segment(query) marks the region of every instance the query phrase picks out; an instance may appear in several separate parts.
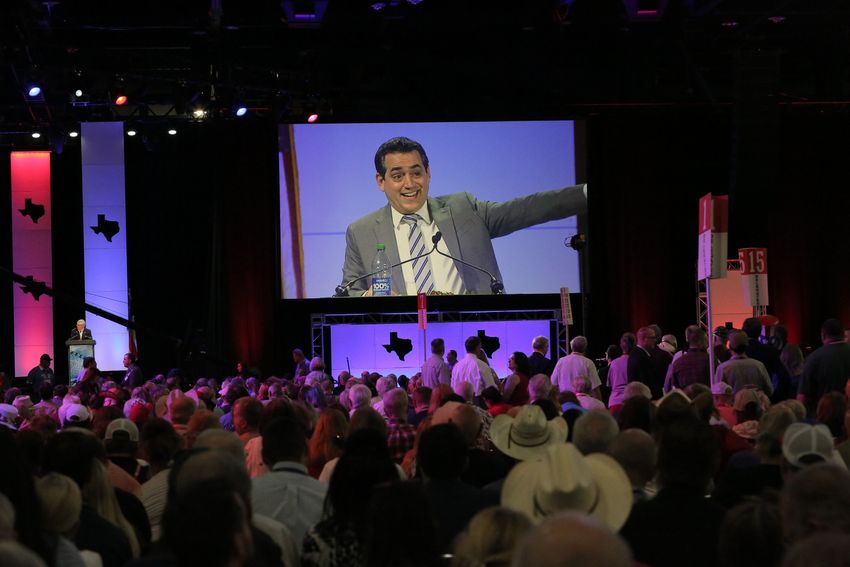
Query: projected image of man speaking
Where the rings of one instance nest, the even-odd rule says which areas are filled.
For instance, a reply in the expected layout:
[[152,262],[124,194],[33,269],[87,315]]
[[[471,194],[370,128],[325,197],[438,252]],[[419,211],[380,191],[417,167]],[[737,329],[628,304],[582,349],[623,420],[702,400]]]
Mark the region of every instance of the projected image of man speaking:
[[[541,192],[502,202],[478,200],[472,194],[463,192],[429,198],[431,170],[426,151],[417,141],[398,136],[383,143],[375,154],[376,183],[388,200],[385,206],[351,223],[346,231],[346,247],[342,281],[344,285],[371,272],[377,244],[384,244],[391,264],[396,264],[428,251],[433,247],[433,237],[440,232],[438,250],[481,269],[466,265],[436,253],[392,269],[393,294],[414,295],[418,293],[491,293],[491,279],[483,270],[491,273],[498,281],[502,278],[491,240],[534,225],[583,213],[587,210],[586,184]],[[371,295],[369,278],[364,278],[349,285],[351,295]]]

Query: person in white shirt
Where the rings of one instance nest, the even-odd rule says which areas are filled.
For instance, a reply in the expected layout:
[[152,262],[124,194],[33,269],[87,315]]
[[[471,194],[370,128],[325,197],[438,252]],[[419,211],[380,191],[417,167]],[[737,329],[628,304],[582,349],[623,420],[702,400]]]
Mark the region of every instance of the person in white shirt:
[[475,336],[471,336],[465,342],[465,348],[467,353],[463,359],[459,360],[452,370],[451,383],[453,390],[457,387],[459,382],[467,381],[471,383],[475,390],[475,395],[479,395],[486,387],[495,385],[491,368],[484,362],[479,359],[478,354],[481,349],[481,341],[479,337]]
[[551,378],[553,385],[557,385],[560,392],[573,391],[572,379],[578,376],[585,376],[590,380],[592,396],[596,398],[600,398],[599,389],[601,382],[594,362],[585,355],[588,345],[586,337],[577,336],[570,341],[571,353],[559,359],[553,371]]
[[267,475],[257,477],[252,480],[252,508],[254,512],[274,519],[285,525],[292,534],[294,541],[301,542],[306,532],[321,519],[328,485],[311,477],[304,463],[307,452],[307,445],[304,432],[300,425],[293,420],[279,417],[266,426],[263,432],[263,460],[270,471]]
[[436,388],[441,384],[450,384],[451,380],[451,371],[449,367],[443,359],[445,348],[444,340],[441,338],[436,338],[430,342],[432,355],[426,360],[421,369],[421,377],[422,385],[432,389]]

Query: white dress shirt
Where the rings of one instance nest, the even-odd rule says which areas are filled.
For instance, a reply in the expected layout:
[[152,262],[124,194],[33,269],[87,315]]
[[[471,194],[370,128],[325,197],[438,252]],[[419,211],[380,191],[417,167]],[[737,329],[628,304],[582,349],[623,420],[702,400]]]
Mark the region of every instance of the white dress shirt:
[[295,542],[302,542],[306,532],[322,519],[323,507],[328,485],[309,476],[305,465],[295,462],[283,461],[275,464],[268,474],[254,478],[252,482],[252,508],[254,513],[266,516],[283,523],[290,531]]
[[[427,257],[430,258],[435,291],[448,292],[458,295],[465,292],[458,270],[451,259],[434,252]],[[391,207],[392,216],[400,262],[410,259],[410,246],[408,238],[410,231],[410,225],[402,221],[404,215]],[[423,237],[426,252],[433,247],[432,238],[439,230],[431,216],[426,202],[415,214],[419,215],[422,219],[417,222]],[[418,291],[413,270],[413,262],[409,262],[401,266],[405,282],[406,293],[410,295],[416,295]],[[443,252],[449,253],[445,242],[440,242],[438,249]]]
[[594,362],[582,354],[573,352],[568,355],[561,358],[556,364],[551,377],[552,385],[557,384],[560,392],[573,391],[572,382],[573,378],[579,376],[585,376],[591,381],[591,390],[594,390],[600,386],[601,382],[596,369]]
[[483,390],[489,386],[495,385],[492,369],[484,362],[479,359],[475,354],[467,353],[465,357],[459,360],[452,369],[451,380],[451,387],[456,390],[457,385],[463,381],[470,382],[475,390],[475,395],[480,395]]

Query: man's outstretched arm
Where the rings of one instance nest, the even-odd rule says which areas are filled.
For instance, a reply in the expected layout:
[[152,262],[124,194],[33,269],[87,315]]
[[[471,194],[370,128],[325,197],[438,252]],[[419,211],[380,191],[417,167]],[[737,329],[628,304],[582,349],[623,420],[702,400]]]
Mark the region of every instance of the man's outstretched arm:
[[502,202],[481,201],[473,199],[473,207],[485,223],[492,238],[504,236],[521,229],[586,212],[587,210],[586,184],[553,190],[544,191]]

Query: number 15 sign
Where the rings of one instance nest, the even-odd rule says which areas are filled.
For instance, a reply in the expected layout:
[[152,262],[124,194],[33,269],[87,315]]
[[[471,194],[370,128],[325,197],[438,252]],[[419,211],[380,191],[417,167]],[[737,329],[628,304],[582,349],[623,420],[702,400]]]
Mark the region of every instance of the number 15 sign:
[[728,257],[728,196],[714,196],[709,193],[700,199],[699,208],[698,273],[698,280],[704,280],[708,278],[723,278],[726,274],[726,265]]
[[741,264],[741,271],[745,295],[751,306],[755,307],[762,306],[769,305],[767,278],[768,273],[767,266],[767,248],[743,248],[738,251]]

